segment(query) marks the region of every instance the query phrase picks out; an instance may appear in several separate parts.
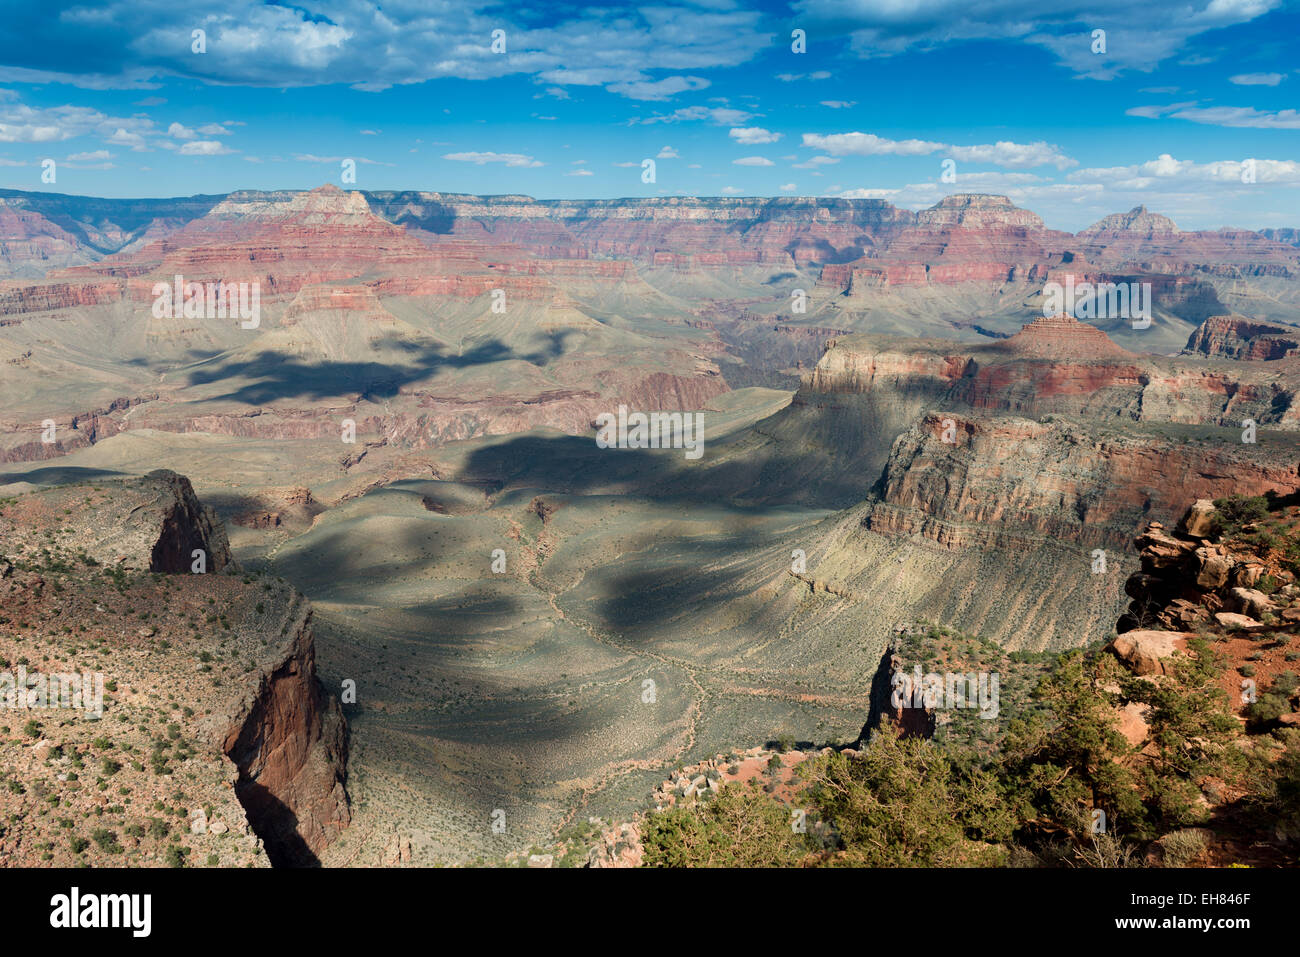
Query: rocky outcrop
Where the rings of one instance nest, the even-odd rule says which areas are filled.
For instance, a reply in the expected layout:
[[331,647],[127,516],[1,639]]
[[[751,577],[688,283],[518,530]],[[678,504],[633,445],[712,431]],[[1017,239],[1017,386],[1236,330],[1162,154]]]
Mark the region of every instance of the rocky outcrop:
[[900,704],[895,703],[898,675],[906,669],[906,665],[898,656],[894,647],[890,646],[886,649],[872,680],[868,718],[861,731],[855,747],[860,747],[868,743],[872,734],[886,721],[893,722],[902,737],[933,738],[937,725],[937,716],[934,707],[917,707],[905,700]]
[[1036,319],[1007,340],[958,349],[950,342],[857,335],[830,340],[818,365],[804,381],[793,403],[797,407],[817,404],[826,398],[857,394],[874,395],[872,401],[910,404],[912,414],[926,403],[950,408],[1012,413],[1033,418],[1051,414],[1238,427],[1244,418],[1289,430],[1300,426],[1292,410],[1296,387],[1249,365],[1228,371],[1191,359],[1172,360],[1128,353],[1095,327],[1068,316]]
[[[256,835],[253,849],[262,864],[309,865],[351,820],[346,788],[347,729],[336,699],[326,694],[317,678],[310,604],[284,582],[219,572],[235,572],[221,523],[196,497],[187,478],[162,469],[138,479],[52,487],[8,498],[0,512],[1,591],[7,612],[63,624],[62,631],[28,635],[7,615],[0,618],[0,645],[17,637],[40,642],[42,658],[74,659],[87,633],[106,645],[101,664],[109,697],[104,705],[115,742],[139,730],[138,752],[150,755],[151,769],[121,770],[120,782],[138,772],[138,794],[150,795],[176,771],[217,790],[207,796],[190,790],[192,796],[217,806],[222,820],[191,822],[191,834],[220,845],[224,834]],[[146,727],[160,720],[154,705],[165,696],[188,706],[168,716],[167,737]],[[190,557],[195,548],[207,553],[207,568],[195,568]],[[209,846],[226,864],[243,858],[228,857],[231,847]],[[172,754],[170,741],[183,739],[186,747]],[[232,810],[227,788],[232,790],[239,804]],[[140,801],[141,816],[153,804]]]
[[1248,361],[1270,361],[1300,354],[1300,328],[1287,327],[1257,322],[1238,316],[1215,316],[1209,318],[1191,334],[1184,353]]
[[234,566],[224,526],[211,508],[199,501],[188,478],[169,470],[156,470],[144,476],[112,484],[112,494],[92,509],[81,509],[64,538],[66,544],[106,566],[173,574],[191,574],[200,559],[203,572],[215,573]]
[[1291,463],[1274,465],[1247,446],[1175,444],[1154,436],[1095,435],[1083,424],[1062,419],[1037,420],[930,413],[894,443],[865,523],[871,530],[894,535],[922,535],[948,547],[984,546],[1021,547],[1048,539],[1097,548],[1125,549],[1136,529],[1149,515],[1174,515],[1190,499],[1261,493],[1269,489],[1300,490],[1300,477]]
[[588,851],[587,866],[591,868],[629,868],[641,866],[644,853],[638,823],[629,822],[602,829],[598,842]]
[[[1273,599],[1256,589],[1267,568],[1253,549],[1214,541],[1219,532],[1216,514],[1210,501],[1195,502],[1172,533],[1159,522],[1150,523],[1136,540],[1142,567],[1129,578],[1124,587],[1132,602],[1116,627],[1121,634],[1147,629],[1186,631],[1213,625],[1248,630],[1260,628],[1261,620],[1279,611]],[[1288,580],[1289,572],[1275,571],[1277,576]]]
[[1177,235],[1180,231],[1172,219],[1162,215],[1149,212],[1143,204],[1127,212],[1108,215],[1098,222],[1076,234],[1077,237],[1090,239],[1128,237],[1150,240],[1159,237],[1163,238]]
[[1134,674],[1140,676],[1171,673],[1171,660],[1184,649],[1188,635],[1176,632],[1145,629],[1140,629],[1119,634],[1106,648]]
[[317,855],[352,819],[346,790],[347,728],[337,699],[324,693],[316,674],[310,606],[299,595],[280,619],[271,619],[285,637],[279,655],[262,666],[254,687],[245,696],[239,707],[225,718],[226,729],[220,738],[220,748],[240,769],[235,791],[274,866],[305,866],[317,863]]

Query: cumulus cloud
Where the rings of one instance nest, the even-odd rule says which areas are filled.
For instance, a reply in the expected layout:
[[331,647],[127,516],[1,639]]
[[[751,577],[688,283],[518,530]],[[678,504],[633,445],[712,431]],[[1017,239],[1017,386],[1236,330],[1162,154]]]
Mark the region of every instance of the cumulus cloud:
[[[743,64],[770,46],[772,35],[763,30],[763,12],[731,3],[665,2],[639,8],[621,5],[557,8],[548,19],[471,0],[442,0],[434,9],[419,3],[375,4],[366,0],[333,0],[317,13],[292,3],[267,3],[260,0],[193,0],[185,4],[140,3],[135,0],[103,0],[92,7],[69,6],[59,16],[27,18],[0,37],[0,63],[25,63],[24,68],[0,68],[0,77],[31,82],[70,82],[86,87],[147,87],[167,77],[274,88],[343,84],[369,92],[446,77],[477,80],[513,75],[529,76],[556,89],[568,85],[607,85],[620,95],[651,101],[702,87],[692,71]],[[207,30],[206,54],[191,54],[189,36],[196,26]],[[492,30],[506,29],[507,55],[492,53]]]
[[803,134],[802,139],[803,146],[821,150],[833,156],[919,155],[926,155],[944,148],[942,143],[913,139],[899,141],[859,132],[833,134]]
[[210,156],[225,155],[235,152],[224,144],[214,140],[192,140],[181,145],[178,150],[178,155],[191,156]]
[[1010,168],[1031,168],[1044,165],[1055,165],[1059,170],[1079,165],[1076,161],[1067,156],[1057,147],[1042,141],[1028,144],[1019,144],[1008,141],[1000,141],[993,144],[970,146],[951,146],[947,152],[953,159],[964,162],[980,162]]
[[751,156],[732,160],[734,165],[757,167],[769,167],[775,165],[771,160],[761,156]]
[[656,155],[656,159],[674,159],[679,158],[678,152],[671,146],[665,145]]
[[[1087,168],[1074,171],[1066,178],[1076,182],[1092,181],[1102,183],[1119,190],[1144,191],[1167,189],[1171,186],[1182,189],[1188,184],[1213,184],[1244,187],[1265,184],[1300,185],[1300,162],[1288,160],[1255,159],[1227,160],[1199,163],[1189,160],[1179,160],[1169,154],[1161,154],[1156,159],[1133,165],[1102,168]],[[1243,173],[1250,169],[1254,183],[1243,182]]]
[[758,145],[774,143],[781,139],[783,134],[775,133],[760,127],[736,127],[729,130],[729,137],[742,145]]
[[44,108],[34,108],[19,102],[11,95],[0,99],[0,142],[27,143],[59,142],[81,136],[97,136],[106,140],[119,134],[124,137],[139,137],[143,142],[143,136],[154,132],[154,124],[145,117],[124,118],[107,115],[95,109],[68,105]]

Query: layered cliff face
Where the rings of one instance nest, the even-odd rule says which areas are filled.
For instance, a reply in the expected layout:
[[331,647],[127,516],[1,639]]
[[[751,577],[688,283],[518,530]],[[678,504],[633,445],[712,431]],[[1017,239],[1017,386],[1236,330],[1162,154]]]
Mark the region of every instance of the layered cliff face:
[[[306,193],[234,193],[182,228],[46,282],[0,285],[0,345],[10,396],[0,460],[23,461],[60,456],[110,437],[126,427],[268,439],[309,438],[337,441],[343,418],[355,422],[360,440],[423,448],[459,439],[546,427],[584,434],[595,416],[624,404],[647,411],[697,409],[728,388],[714,357],[722,348],[711,333],[683,325],[680,306],[644,284],[630,262],[539,259],[508,241],[440,239],[377,216],[363,195],[329,186]],[[249,312],[211,308],[224,288]],[[93,410],[121,402],[121,414],[97,415]],[[52,442],[45,422],[57,424]]]
[[865,501],[864,528],[890,537],[920,537],[945,547],[1011,550],[1052,542],[1078,549],[1124,551],[1142,521],[1169,520],[1187,499],[1300,488],[1292,380],[1245,364],[1238,367],[1194,359],[1160,359],[1128,353],[1095,328],[1066,317],[1036,320],[1010,339],[960,352],[949,343],[864,336],[836,337],[787,407],[736,441],[725,462],[746,461],[756,478],[752,494],[760,501],[802,501],[837,507]]
[[1300,354],[1300,328],[1281,326],[1255,322],[1240,316],[1215,316],[1208,319],[1191,335],[1185,349],[1185,353],[1245,361],[1270,361]]
[[[36,747],[0,736],[8,767],[22,766],[33,788],[4,798],[32,824],[6,836],[9,851],[31,854],[46,834],[27,804],[61,791],[73,809],[95,801],[70,772],[91,759],[135,798],[131,804],[95,808],[105,830],[114,829],[111,843],[73,842],[67,863],[169,865],[220,863],[226,865],[309,865],[351,819],[345,783],[347,729],[336,700],[325,694],[317,679],[310,608],[300,594],[282,582],[235,574],[222,526],[196,498],[187,478],[160,470],[138,479],[28,491],[5,499],[0,514],[0,592],[6,614],[0,620],[0,646],[53,672],[98,675],[101,721],[65,710],[39,710],[53,704],[32,699]],[[150,820],[156,798],[170,808],[179,800],[178,822],[166,828]],[[206,571],[190,564],[193,548],[207,554]],[[170,849],[166,837],[174,827],[183,832]],[[44,687],[32,664],[34,688]]]
[[93,257],[74,236],[39,213],[0,198],[0,278],[21,277],[41,277],[51,269],[89,262]]
[[1053,418],[1041,422],[1009,417],[970,418],[932,412],[894,443],[866,524],[869,529],[890,535],[921,535],[948,547],[1031,548],[1045,540],[1070,542],[1088,548],[1125,550],[1136,528],[1149,516],[1169,517],[1189,499],[1300,490],[1300,477],[1293,463],[1245,445],[1219,441],[1177,442],[1149,432],[1136,434]]
[[854,336],[831,340],[819,365],[806,380],[796,401],[809,405],[822,397],[882,393],[889,402],[899,394],[920,395],[949,406],[1034,416],[1056,413],[1129,419],[1133,421],[1239,426],[1245,418],[1289,431],[1298,428],[1292,407],[1296,387],[1249,366],[1227,368],[1189,359],[1165,359],[1128,353],[1096,328],[1067,316],[1035,320],[1009,339],[981,347],[958,350],[936,341]]

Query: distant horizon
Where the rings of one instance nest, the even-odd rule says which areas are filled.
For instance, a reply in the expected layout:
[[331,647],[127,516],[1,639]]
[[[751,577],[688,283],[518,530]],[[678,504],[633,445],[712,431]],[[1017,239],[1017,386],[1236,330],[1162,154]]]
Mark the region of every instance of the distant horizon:
[[1068,232],[1144,202],[1186,229],[1295,227],[1299,193],[1300,0],[1194,1],[1176,16],[1160,6],[1067,0],[1049,9],[1032,3],[899,5],[878,0],[666,0],[648,7],[505,6],[480,0],[447,0],[430,9],[337,1],[319,9],[255,0],[200,0],[183,6],[114,0],[90,12],[74,4],[14,9],[0,41],[0,184],[15,189],[66,189],[85,196],[215,195],[319,178],[340,182],[340,164],[351,163],[350,186],[376,192],[434,180],[456,194],[611,200],[661,196],[872,198],[917,211],[949,194],[983,191],[1005,196]]
[[179,194],[168,196],[104,196],[92,194],[24,189],[11,186],[0,186],[0,200],[7,195],[62,197],[74,200],[101,200],[115,202],[172,202],[211,198],[225,199],[238,193],[308,193],[331,185],[343,193],[354,192],[369,195],[388,193],[425,193],[448,197],[463,197],[487,200],[521,198],[540,203],[574,202],[611,203],[668,203],[676,200],[723,201],[732,203],[806,200],[849,205],[881,205],[913,213],[937,208],[947,199],[964,196],[984,196],[1008,200],[1014,208],[1027,211],[1039,216],[1045,228],[1052,231],[1076,234],[1095,225],[1107,216],[1128,214],[1142,208],[1148,213],[1170,219],[1181,233],[1236,231],[1260,232],[1271,229],[1300,228],[1300,210],[1295,216],[1295,226],[1253,226],[1229,224],[1205,228],[1186,228],[1172,216],[1146,202],[1124,209],[1116,209],[1077,229],[1054,226],[1033,207],[1019,203],[1005,194],[985,192],[953,192],[928,205],[899,205],[884,197],[845,197],[810,194],[737,196],[729,195],[678,194],[655,196],[567,196],[547,197],[515,192],[497,193],[478,193],[420,188],[363,189],[326,182],[310,187],[283,187],[269,188],[241,187],[226,192]]

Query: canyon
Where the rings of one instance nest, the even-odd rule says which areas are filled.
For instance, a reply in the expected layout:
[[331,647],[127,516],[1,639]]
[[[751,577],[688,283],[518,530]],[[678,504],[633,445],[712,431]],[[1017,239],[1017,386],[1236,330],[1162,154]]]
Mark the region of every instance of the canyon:
[[[58,793],[76,759],[119,762],[150,794],[149,753],[200,774],[220,800],[187,786],[186,799],[227,830],[188,833],[192,854],[228,856],[226,833],[239,835],[238,861],[277,866],[465,863],[497,859],[589,819],[622,821],[676,769],[788,736],[818,750],[854,742],[880,701],[879,673],[906,622],[958,629],[1006,655],[1053,653],[1109,641],[1131,598],[1124,586],[1144,566],[1134,540],[1151,522],[1173,525],[1191,500],[1300,492],[1300,251],[1282,232],[1190,232],[1141,206],[1072,235],[1002,197],[956,194],[915,213],[880,200],[699,198],[558,200],[420,192],[350,192],[331,187],[136,202],[0,192],[0,534],[5,654],[106,670],[121,689],[110,701],[138,731],[106,748],[73,722],[5,732],[4,748]],[[1149,283],[1153,323],[1044,314],[1045,287],[1064,281]],[[597,422],[620,409],[702,415],[705,451],[598,447]],[[257,324],[153,309],[180,276],[183,284],[258,284]],[[127,811],[114,820],[133,863],[165,863],[168,844]],[[2,838],[27,855],[48,835],[37,825]],[[1004,691],[1004,715],[1032,707],[1018,684]],[[17,814],[37,796],[6,795]]]

